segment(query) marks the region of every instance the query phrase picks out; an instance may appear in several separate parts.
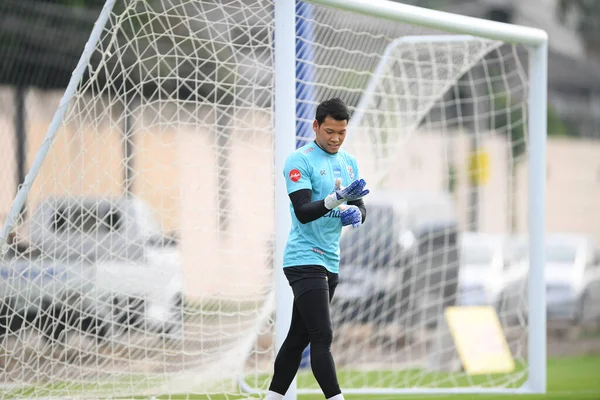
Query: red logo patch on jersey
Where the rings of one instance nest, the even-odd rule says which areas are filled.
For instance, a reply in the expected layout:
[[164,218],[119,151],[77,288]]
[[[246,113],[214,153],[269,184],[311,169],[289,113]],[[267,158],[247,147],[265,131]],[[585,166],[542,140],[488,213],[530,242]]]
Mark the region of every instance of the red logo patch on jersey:
[[292,182],[297,182],[301,179],[301,175],[300,171],[296,169],[292,169],[289,174],[289,177]]

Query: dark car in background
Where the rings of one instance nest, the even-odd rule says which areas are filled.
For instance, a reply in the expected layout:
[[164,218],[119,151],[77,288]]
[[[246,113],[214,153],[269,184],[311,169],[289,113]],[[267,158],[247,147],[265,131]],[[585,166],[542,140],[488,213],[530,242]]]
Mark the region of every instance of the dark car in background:
[[370,324],[383,324],[396,323],[414,325],[436,326],[446,307],[456,303],[459,266],[458,231],[454,203],[448,194],[407,193],[386,191],[377,191],[364,200],[367,205],[367,220],[359,229],[345,228],[341,240],[340,282],[333,300],[334,318],[339,322]]

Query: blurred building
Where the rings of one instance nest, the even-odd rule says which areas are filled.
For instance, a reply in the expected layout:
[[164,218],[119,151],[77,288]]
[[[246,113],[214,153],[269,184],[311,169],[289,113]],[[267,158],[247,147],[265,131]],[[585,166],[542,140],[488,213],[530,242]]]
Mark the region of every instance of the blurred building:
[[[0,5],[0,64],[0,148],[2,152],[0,182],[0,221],[14,198],[14,191],[28,169],[86,40],[102,0],[88,0],[89,8],[75,8],[42,1],[4,0]],[[402,179],[402,187],[443,190],[449,187],[449,163],[441,162],[447,154],[453,154],[457,193],[476,193],[478,197],[457,196],[460,210],[468,210],[461,217],[464,225],[494,231],[523,230],[526,226],[526,165],[519,165],[515,187],[518,200],[507,199],[508,168],[507,163],[518,157],[506,156],[506,139],[497,134],[499,123],[494,130],[489,127],[489,116],[482,107],[489,96],[485,80],[481,84],[459,83],[431,110],[421,127],[430,131],[403,147],[404,157],[391,167]],[[590,51],[578,35],[559,21],[556,9],[558,0],[435,0],[407,0],[403,2],[466,15],[543,28],[550,35],[549,74],[549,100],[561,120],[566,122],[571,134],[587,137],[600,137],[600,70],[591,59]],[[566,230],[592,234],[600,240],[600,205],[593,196],[600,188],[600,142],[569,139],[550,141],[548,151],[548,227],[552,230]],[[469,189],[467,160],[474,147],[467,132],[479,132],[482,139],[479,144],[491,153],[491,182],[475,191]],[[129,165],[120,158],[115,161],[113,184],[127,179]],[[391,37],[426,33],[412,27],[401,33],[397,23],[386,32]],[[117,118],[118,132],[125,137],[137,121]],[[175,229],[179,217],[173,214],[162,218],[164,227]],[[510,84],[511,94],[522,98],[524,85]],[[451,144],[439,135],[440,121],[453,139]],[[227,158],[225,152],[214,150],[220,156],[206,159],[217,165]],[[480,99],[478,118],[473,118],[472,101],[466,97]],[[495,55],[514,67],[518,60],[508,60],[509,55],[498,51]],[[349,103],[357,102],[362,92],[355,89]],[[122,146],[123,159],[130,160],[128,146]],[[154,205],[165,204],[161,197],[156,195]],[[477,68],[471,74],[472,82],[477,81]],[[229,166],[218,171],[233,171],[237,166]],[[388,26],[383,23],[375,29],[385,30]],[[319,98],[333,93],[328,91],[319,94]],[[520,139],[513,138],[508,140],[512,145]],[[228,204],[224,209],[235,208],[236,204]],[[169,182],[162,175],[158,182]],[[259,75],[268,79],[268,71]],[[117,194],[121,186],[111,188]],[[510,107],[504,106],[505,117]],[[135,160],[144,165],[139,155]],[[212,134],[219,137],[218,128]],[[358,16],[356,24],[363,22]],[[340,21],[327,21],[332,25]]]
[[[483,18],[509,23],[539,28],[545,30],[549,36],[549,68],[548,73],[549,89],[549,102],[559,118],[566,124],[571,134],[584,137],[600,137],[600,61],[600,54],[594,54],[583,38],[573,29],[560,22],[558,12],[558,0],[529,0],[525,1],[507,0],[404,0],[399,2],[411,4],[474,17]],[[549,134],[553,135],[552,126],[549,126]]]

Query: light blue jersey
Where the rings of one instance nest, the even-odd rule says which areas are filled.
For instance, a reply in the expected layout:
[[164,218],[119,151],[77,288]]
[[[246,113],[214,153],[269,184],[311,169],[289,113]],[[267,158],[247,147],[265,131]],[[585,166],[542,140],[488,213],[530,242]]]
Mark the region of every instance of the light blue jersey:
[[[342,179],[342,186],[346,186],[356,179],[360,179],[358,168],[355,157],[342,150],[335,154],[328,153],[318,147],[315,142],[311,142],[298,149],[287,158],[284,170],[288,194],[304,189],[312,189],[312,201],[322,200],[334,191],[335,181],[338,177]],[[340,251],[339,246],[342,227],[339,208],[335,208],[316,220],[305,224],[299,223],[290,201],[290,209],[292,220],[291,231],[287,241],[284,255],[283,266],[288,267],[304,265],[316,265],[323,266],[332,273],[339,273]]]

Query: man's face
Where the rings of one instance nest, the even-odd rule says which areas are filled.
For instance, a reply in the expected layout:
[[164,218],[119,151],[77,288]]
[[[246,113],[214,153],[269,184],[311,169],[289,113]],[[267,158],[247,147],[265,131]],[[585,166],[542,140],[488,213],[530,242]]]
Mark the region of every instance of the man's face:
[[336,120],[328,115],[320,126],[316,120],[313,121],[313,128],[316,134],[316,141],[319,146],[327,152],[334,154],[338,152],[345,139],[348,120]]

